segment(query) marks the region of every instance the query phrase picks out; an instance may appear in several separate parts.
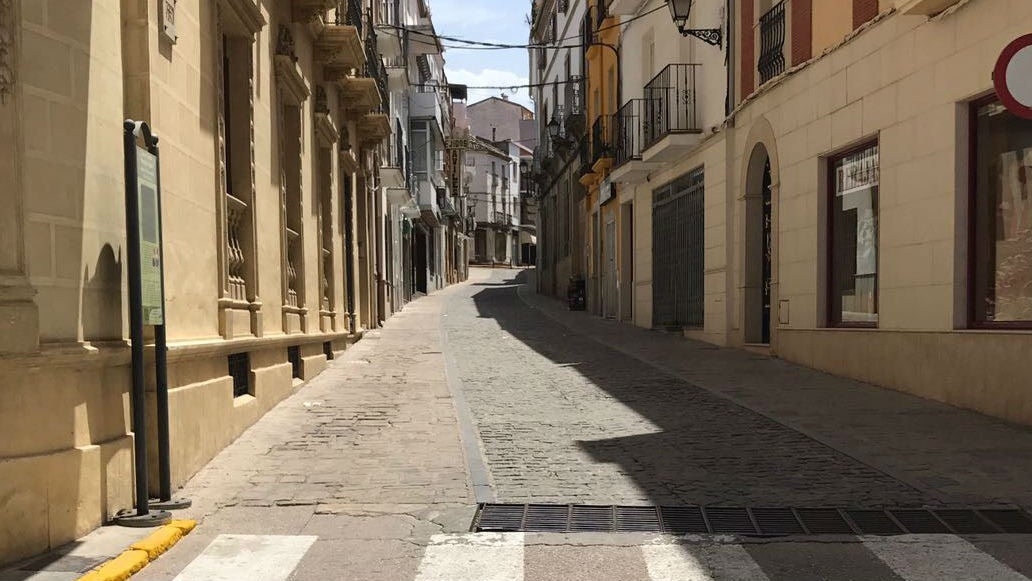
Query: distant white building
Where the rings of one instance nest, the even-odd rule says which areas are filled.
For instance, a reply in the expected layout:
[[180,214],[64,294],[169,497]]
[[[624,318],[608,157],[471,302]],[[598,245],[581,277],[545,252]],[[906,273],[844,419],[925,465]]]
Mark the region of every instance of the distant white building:
[[471,137],[466,155],[464,178],[469,200],[473,207],[476,224],[473,262],[477,264],[508,265],[514,266],[519,264],[519,236],[521,219],[520,196],[520,146],[510,141],[494,143],[475,137]]
[[469,172],[471,202],[475,209],[476,228],[474,248],[474,263],[519,265],[534,264],[536,238],[535,211],[528,211],[527,203],[534,204],[530,191],[522,181],[529,167],[538,139],[537,129],[533,111],[504,97],[491,97],[469,105],[466,110],[473,144],[467,161]]

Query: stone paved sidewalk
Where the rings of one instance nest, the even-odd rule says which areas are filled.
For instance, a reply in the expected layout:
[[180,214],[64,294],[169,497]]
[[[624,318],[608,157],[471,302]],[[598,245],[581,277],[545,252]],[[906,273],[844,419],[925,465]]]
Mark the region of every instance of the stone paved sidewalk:
[[203,518],[223,506],[284,506],[299,505],[472,503],[453,403],[447,386],[440,342],[440,297],[428,297],[414,303],[390,320],[384,329],[370,333],[331,364],[329,368],[277,406],[216,457],[190,481],[181,494],[194,500],[195,506],[183,516]]
[[[668,380],[676,379],[702,389],[705,399],[717,398],[783,426],[812,441],[816,441],[919,491],[931,502],[970,504],[1003,503],[1032,508],[1032,429],[883,388],[819,372],[783,361],[735,349],[721,348],[592,316],[583,312],[569,312],[559,300],[535,294],[531,271],[522,278],[519,296],[538,313],[559,324],[562,332],[570,337],[590,338],[598,352],[609,353],[655,370]],[[761,433],[738,433],[728,447],[729,455],[764,437]],[[813,458],[804,450],[795,451],[802,459]],[[710,417],[709,422],[725,421],[720,417]]]

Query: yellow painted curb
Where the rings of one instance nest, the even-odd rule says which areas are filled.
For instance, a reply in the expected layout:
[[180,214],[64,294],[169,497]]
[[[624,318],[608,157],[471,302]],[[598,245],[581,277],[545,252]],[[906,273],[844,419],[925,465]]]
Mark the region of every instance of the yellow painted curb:
[[124,581],[148,564],[150,560],[146,552],[139,550],[127,550],[117,557],[109,561],[99,568],[79,578],[79,581]]
[[130,577],[172,547],[184,536],[193,530],[197,523],[192,520],[175,520],[157,530],[146,538],[131,545],[128,550],[94,570],[81,577],[76,581],[124,581]]

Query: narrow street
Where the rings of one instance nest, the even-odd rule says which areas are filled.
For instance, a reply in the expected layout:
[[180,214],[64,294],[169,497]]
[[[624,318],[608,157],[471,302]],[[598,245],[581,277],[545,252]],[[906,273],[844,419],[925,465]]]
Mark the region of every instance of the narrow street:
[[993,419],[734,350],[716,348],[567,311],[559,302],[533,294],[532,271],[474,269],[470,281],[416,301],[269,413],[192,479],[182,493],[195,503],[176,517],[200,519],[198,529],[135,577],[142,580],[215,581],[224,579],[303,580],[658,580],[673,581],[937,580],[1026,581],[1032,572],[1029,536],[1007,534],[915,534],[883,536],[801,534],[781,537],[613,532],[470,532],[478,503],[799,508],[1032,507],[1032,432]]

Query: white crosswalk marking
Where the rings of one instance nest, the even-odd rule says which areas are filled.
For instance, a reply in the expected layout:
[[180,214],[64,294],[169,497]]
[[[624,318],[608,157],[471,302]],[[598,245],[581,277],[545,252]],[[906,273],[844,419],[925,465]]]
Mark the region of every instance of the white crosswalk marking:
[[891,568],[898,576],[907,581],[1030,581],[1027,577],[1013,570],[963,539],[952,535],[911,535],[906,537],[864,537],[864,545]]
[[689,545],[662,544],[658,545],[646,545],[641,548],[651,581],[713,581],[717,579],[721,581],[768,581],[768,577],[746,551],[739,545]]
[[415,581],[522,581],[524,576],[524,533],[479,533],[478,534],[436,535],[432,537],[421,562]]
[[312,536],[227,535],[217,536],[200,555],[175,577],[174,581],[253,581],[259,579],[263,581],[286,581],[318,537]]

